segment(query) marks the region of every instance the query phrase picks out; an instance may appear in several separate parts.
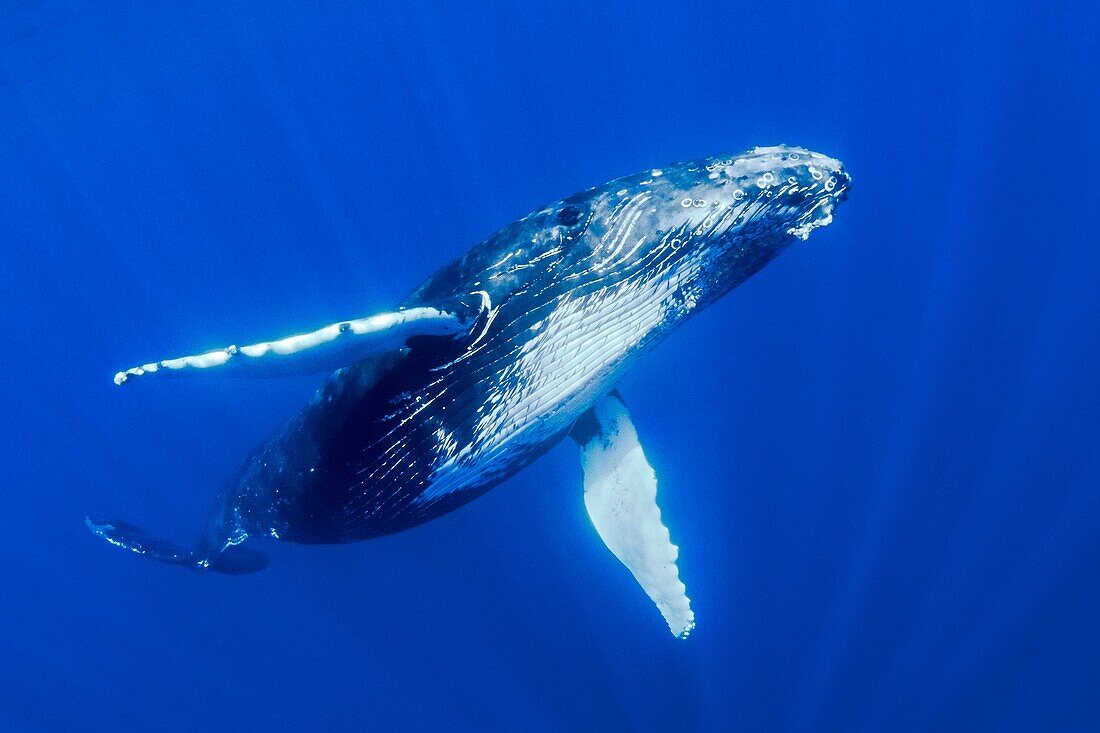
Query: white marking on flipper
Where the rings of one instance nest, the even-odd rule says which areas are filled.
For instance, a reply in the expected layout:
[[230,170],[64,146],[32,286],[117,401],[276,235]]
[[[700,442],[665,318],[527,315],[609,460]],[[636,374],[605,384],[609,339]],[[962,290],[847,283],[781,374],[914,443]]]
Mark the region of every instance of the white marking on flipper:
[[388,352],[404,347],[409,338],[420,336],[459,336],[467,333],[474,324],[479,311],[472,315],[453,312],[430,307],[418,307],[354,320],[338,322],[308,333],[295,335],[282,339],[239,347],[233,346],[201,354],[157,361],[118,372],[114,377],[115,385],[122,385],[133,377],[158,373],[189,372],[219,367],[217,373],[239,373],[260,376],[278,376],[332,371],[374,354]]
[[672,633],[679,638],[686,638],[696,626],[684,584],[680,581],[676,564],[679,549],[671,543],[668,529],[664,526],[656,500],[657,484],[655,474],[645,456],[625,406],[615,394],[603,398],[579,421],[572,435],[581,445],[584,476],[585,504],[594,526],[608,548],[629,570],[661,612]]

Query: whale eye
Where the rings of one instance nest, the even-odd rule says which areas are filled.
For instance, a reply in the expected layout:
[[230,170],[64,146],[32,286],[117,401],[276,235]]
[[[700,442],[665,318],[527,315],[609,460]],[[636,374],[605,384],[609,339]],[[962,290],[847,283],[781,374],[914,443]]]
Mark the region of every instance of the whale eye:
[[575,224],[580,220],[582,213],[580,209],[574,206],[566,206],[559,211],[557,216],[558,220],[562,225],[571,226]]

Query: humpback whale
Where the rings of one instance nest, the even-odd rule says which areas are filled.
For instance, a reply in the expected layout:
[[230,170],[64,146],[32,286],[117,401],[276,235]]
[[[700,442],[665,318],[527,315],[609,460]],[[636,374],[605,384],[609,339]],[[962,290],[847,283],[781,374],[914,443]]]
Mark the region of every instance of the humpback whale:
[[520,470],[568,435],[580,447],[584,502],[596,531],[657,607],[674,635],[686,638],[696,623],[676,563],[678,555],[657,505],[657,481],[616,384],[635,359],[680,324],[739,285],[791,245],[831,222],[838,202],[845,200],[851,179],[838,160],[798,147],[776,146],[671,165],[620,178],[550,204],[509,225],[431,275],[392,311],[339,322],[287,338],[150,362],[115,374],[119,386],[188,374],[280,375],[309,373],[327,375],[309,403],[257,447],[225,485],[195,546],[183,547],[122,521],[85,518],[90,531],[112,544],[166,563],[232,574],[262,570],[268,558],[251,540],[264,537],[301,543],[349,543],[407,529],[462,506]]

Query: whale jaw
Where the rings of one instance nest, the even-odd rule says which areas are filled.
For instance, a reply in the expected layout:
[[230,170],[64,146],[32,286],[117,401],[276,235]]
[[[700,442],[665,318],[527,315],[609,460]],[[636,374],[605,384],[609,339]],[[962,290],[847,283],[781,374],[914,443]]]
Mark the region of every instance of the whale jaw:
[[827,226],[833,222],[833,213],[837,199],[829,198],[821,201],[806,218],[787,230],[788,234],[805,242],[814,230]]

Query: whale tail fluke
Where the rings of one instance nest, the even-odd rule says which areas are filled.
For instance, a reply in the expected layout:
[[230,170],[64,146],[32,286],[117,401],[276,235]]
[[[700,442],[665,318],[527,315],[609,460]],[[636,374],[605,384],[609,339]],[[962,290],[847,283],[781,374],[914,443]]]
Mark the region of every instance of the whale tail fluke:
[[268,563],[268,556],[260,551],[240,546],[228,546],[219,552],[209,554],[185,549],[169,541],[156,537],[127,522],[99,520],[87,517],[84,522],[91,532],[111,544],[164,563],[183,566],[196,570],[211,570],[227,574],[246,574],[264,569]]

